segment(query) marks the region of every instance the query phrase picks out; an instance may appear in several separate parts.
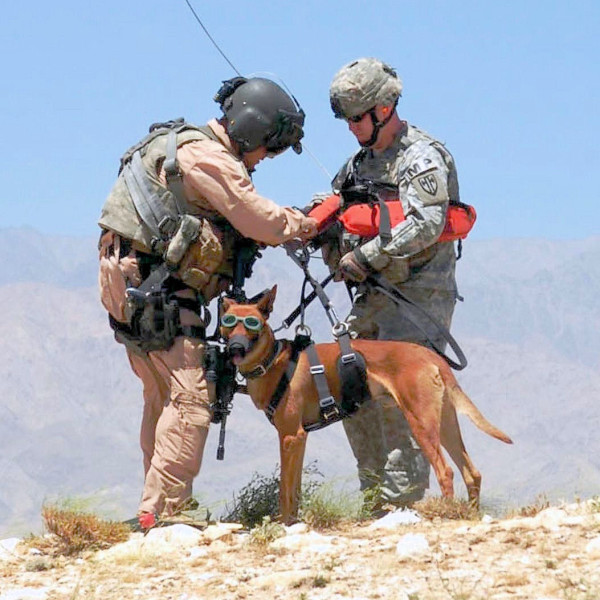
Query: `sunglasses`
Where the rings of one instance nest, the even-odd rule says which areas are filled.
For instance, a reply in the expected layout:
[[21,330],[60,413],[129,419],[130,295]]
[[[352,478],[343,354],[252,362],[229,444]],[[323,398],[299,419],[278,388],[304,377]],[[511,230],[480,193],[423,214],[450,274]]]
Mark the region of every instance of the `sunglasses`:
[[262,329],[263,325],[259,318],[250,315],[245,317],[240,317],[230,313],[229,313],[222,316],[221,321],[221,325],[226,328],[231,328],[235,327],[238,322],[242,322],[245,328],[249,331],[257,332]]
[[362,121],[366,115],[371,111],[369,110],[370,111],[366,111],[362,114],[351,117],[344,116],[344,119],[348,122],[354,123],[356,124]]

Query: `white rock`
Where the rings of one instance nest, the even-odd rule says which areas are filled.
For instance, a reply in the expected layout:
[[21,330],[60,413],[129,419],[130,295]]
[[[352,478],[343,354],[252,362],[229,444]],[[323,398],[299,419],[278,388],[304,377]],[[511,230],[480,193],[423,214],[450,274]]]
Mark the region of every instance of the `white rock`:
[[209,551],[207,547],[203,547],[197,546],[196,547],[192,547],[189,551],[189,559],[191,560],[204,557],[208,555]]
[[146,536],[146,542],[152,543],[158,541],[162,541],[167,544],[187,547],[197,545],[203,536],[203,532],[193,527],[183,524],[176,524],[168,527],[159,527],[151,529]]
[[241,529],[243,525],[232,523],[219,523],[215,525],[209,525],[205,530],[201,532],[202,536],[205,540],[213,541],[227,536],[231,536],[233,531]]
[[408,557],[426,552],[429,550],[429,544],[426,537],[422,534],[406,534],[400,538],[396,546],[396,555],[402,558]]
[[384,529],[394,529],[400,525],[405,525],[419,523],[422,519],[415,511],[408,509],[403,510],[399,510],[389,513],[371,524],[368,528],[369,530]]
[[307,524],[299,522],[294,524],[290,526],[284,526],[287,535],[292,535],[304,533],[308,532],[309,529]]
[[550,507],[537,514],[533,519],[534,523],[539,525],[550,531],[557,531],[563,523],[566,516],[565,510],[558,508]]
[[585,549],[587,553],[591,556],[596,558],[600,558],[600,537],[596,537],[587,544]]
[[322,535],[312,531],[311,531],[305,534],[298,534],[290,535],[277,539],[271,543],[272,547],[276,548],[297,549],[311,547],[313,546],[322,548],[326,545],[330,546],[332,542],[332,537]]
[[22,540],[19,538],[14,537],[12,538],[8,538],[0,540],[0,557],[4,554],[14,554],[16,547]]
[[491,515],[486,514],[481,518],[481,522],[485,524],[493,523],[494,519]]
[[42,600],[46,599],[50,588],[45,587],[43,588],[21,588],[5,591],[0,596],[0,600]]

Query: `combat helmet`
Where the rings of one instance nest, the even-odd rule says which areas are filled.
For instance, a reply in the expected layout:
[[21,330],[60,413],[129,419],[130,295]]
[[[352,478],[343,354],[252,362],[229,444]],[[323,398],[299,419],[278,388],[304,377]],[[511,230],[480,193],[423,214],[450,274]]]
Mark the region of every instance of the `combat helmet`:
[[225,117],[227,133],[239,146],[242,153],[250,152],[264,145],[268,152],[279,153],[290,147],[298,154],[303,150],[300,141],[304,134],[303,129],[305,114],[295,100],[277,84],[269,79],[257,77],[250,78],[237,77],[223,82],[214,99],[220,105]]
[[330,88],[330,100],[332,109],[336,118],[350,119],[364,114],[372,110],[377,105],[389,106],[396,105],[402,91],[402,82],[392,67],[375,58],[360,58],[342,67],[333,78]]

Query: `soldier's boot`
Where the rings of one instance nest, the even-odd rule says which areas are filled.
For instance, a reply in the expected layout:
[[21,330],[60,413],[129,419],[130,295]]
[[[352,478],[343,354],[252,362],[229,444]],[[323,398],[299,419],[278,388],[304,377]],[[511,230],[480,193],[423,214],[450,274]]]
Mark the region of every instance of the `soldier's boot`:
[[384,466],[387,460],[387,450],[384,440],[381,405],[371,400],[365,403],[352,417],[343,420],[343,426],[350,445],[357,462],[358,474],[361,489],[365,496],[365,509],[370,510],[377,510],[381,504],[380,491],[384,473]]
[[382,407],[382,417],[385,445],[388,450],[387,459],[383,468],[383,480],[381,488],[382,500],[396,506],[406,507],[423,498],[425,493],[429,486],[430,465],[413,437],[405,417],[394,401],[390,396],[386,395],[377,398]]

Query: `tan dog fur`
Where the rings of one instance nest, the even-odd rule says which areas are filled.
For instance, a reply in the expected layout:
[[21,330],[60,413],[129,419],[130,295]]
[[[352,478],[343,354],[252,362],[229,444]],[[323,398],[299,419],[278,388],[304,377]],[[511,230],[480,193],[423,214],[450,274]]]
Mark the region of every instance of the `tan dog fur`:
[[[416,440],[433,468],[443,496],[453,497],[453,472],[442,452],[443,446],[459,469],[472,502],[479,503],[481,476],[473,464],[464,446],[457,417],[457,411],[466,415],[484,432],[506,443],[513,443],[508,436],[488,422],[462,390],[445,360],[431,350],[415,344],[395,341],[352,340],[352,347],[363,355],[367,366],[369,387],[373,398],[385,390],[393,397],[405,416]],[[291,523],[297,515],[303,463],[307,435],[302,423],[316,423],[319,419],[319,400],[306,355],[302,353],[292,380],[275,413],[273,421],[279,435],[281,468],[280,483],[280,505],[281,521]],[[255,304],[239,304],[227,298],[223,304],[223,314],[231,313],[241,317],[250,315],[258,317],[264,325],[259,333],[248,332],[240,321],[234,328],[220,328],[225,339],[233,335],[244,335],[252,339],[252,347],[236,365],[244,372],[249,372],[268,358],[276,339],[267,321],[273,307],[277,286],[275,286]],[[247,381],[248,392],[257,408],[263,410],[267,407],[278,383],[288,364],[291,354],[291,345],[287,341],[284,348],[265,375]],[[340,352],[338,343],[317,344],[318,356],[325,367],[328,384],[334,397],[339,400],[340,386],[336,365]]]

